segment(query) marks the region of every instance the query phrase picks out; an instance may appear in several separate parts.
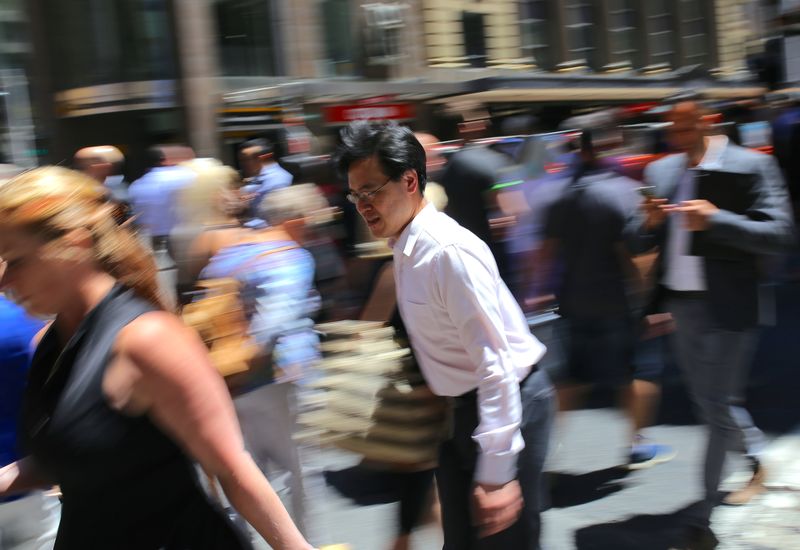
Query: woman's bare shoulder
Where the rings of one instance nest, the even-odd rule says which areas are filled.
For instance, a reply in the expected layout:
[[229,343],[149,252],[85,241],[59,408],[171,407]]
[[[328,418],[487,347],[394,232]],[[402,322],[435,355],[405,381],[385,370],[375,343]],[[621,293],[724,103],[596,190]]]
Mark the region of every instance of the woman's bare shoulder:
[[169,356],[187,346],[193,346],[199,344],[199,338],[174,314],[164,311],[152,311],[141,315],[126,325],[118,334],[115,347],[117,352],[121,352],[133,359],[144,359],[146,364],[152,363],[152,359],[157,359],[158,354]]

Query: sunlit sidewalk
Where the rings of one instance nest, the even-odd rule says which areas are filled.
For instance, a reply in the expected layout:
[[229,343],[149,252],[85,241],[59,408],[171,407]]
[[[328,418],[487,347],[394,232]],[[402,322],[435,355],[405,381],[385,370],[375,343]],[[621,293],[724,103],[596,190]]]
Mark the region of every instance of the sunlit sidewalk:
[[[768,492],[756,498],[746,506],[738,507],[719,507],[713,516],[713,528],[720,541],[719,550],[779,550],[800,548],[800,428],[792,434],[778,438],[769,447],[764,458],[764,464],[769,469]],[[742,484],[742,479],[738,477],[728,480],[730,484]]]

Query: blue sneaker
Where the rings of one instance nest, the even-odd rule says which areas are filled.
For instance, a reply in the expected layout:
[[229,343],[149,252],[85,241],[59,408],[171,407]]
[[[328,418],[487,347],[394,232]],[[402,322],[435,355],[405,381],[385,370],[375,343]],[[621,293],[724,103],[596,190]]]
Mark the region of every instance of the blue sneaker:
[[667,445],[648,443],[642,443],[647,440],[641,436],[637,436],[637,443],[632,445],[628,462],[628,470],[634,470],[645,469],[661,463],[667,462],[673,459],[677,454],[673,448]]

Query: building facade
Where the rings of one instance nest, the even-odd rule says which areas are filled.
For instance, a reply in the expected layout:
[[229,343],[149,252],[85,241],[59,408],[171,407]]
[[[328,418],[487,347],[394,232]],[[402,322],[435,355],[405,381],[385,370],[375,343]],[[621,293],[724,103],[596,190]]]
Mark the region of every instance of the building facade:
[[[38,134],[46,146],[45,161],[62,162],[81,146],[107,142],[121,147],[133,164],[140,163],[145,146],[160,141],[187,141],[202,155],[231,157],[235,144],[250,135],[283,126],[287,122],[307,125],[315,133],[326,133],[359,116],[385,116],[426,126],[448,97],[482,94],[474,98],[508,97],[508,89],[528,90],[528,104],[572,97],[570,104],[656,99],[666,92],[685,86],[739,87],[747,77],[746,58],[759,43],[760,26],[754,23],[753,0],[288,0],[30,0],[6,17],[28,20],[31,31],[26,44],[36,60],[27,64]],[[4,12],[0,8],[0,31],[4,30]],[[602,92],[576,93],[583,88]]]

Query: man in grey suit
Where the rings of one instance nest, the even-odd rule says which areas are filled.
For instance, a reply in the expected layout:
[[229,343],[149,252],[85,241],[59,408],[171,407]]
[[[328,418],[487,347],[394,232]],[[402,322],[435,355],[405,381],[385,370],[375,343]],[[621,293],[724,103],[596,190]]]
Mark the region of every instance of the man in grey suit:
[[[677,355],[692,399],[702,419],[709,427],[704,474],[705,496],[691,523],[687,548],[714,548],[717,540],[708,527],[712,510],[721,501],[718,491],[727,450],[736,450],[747,454],[753,469],[753,476],[746,488],[727,495],[725,502],[732,505],[743,504],[763,490],[765,471],[758,457],[764,446],[764,438],[743,406],[744,390],[757,339],[760,263],[765,255],[782,253],[794,244],[794,227],[787,190],[773,157],[736,146],[724,136],[708,136],[701,106],[695,101],[684,101],[674,105],[667,116],[671,144],[680,152],[650,164],[645,171],[645,184],[654,187],[654,197],[643,202],[642,249],[659,246],[661,250],[655,303],[665,307],[675,318]],[[725,210],[707,200],[697,198],[697,179],[700,170],[742,174],[753,181],[753,202],[743,214]],[[717,255],[692,255],[692,240],[699,237],[712,247],[728,247],[737,259],[721,258]]]

